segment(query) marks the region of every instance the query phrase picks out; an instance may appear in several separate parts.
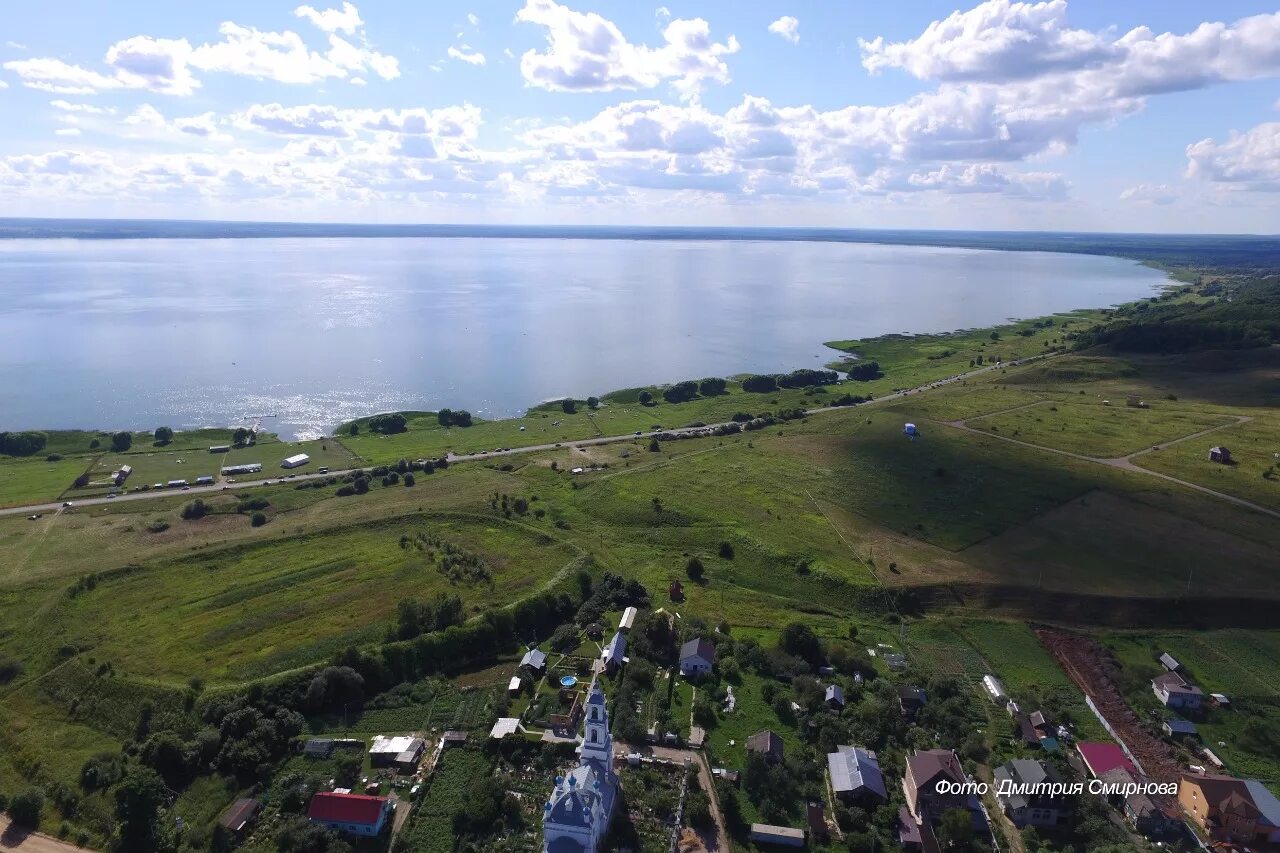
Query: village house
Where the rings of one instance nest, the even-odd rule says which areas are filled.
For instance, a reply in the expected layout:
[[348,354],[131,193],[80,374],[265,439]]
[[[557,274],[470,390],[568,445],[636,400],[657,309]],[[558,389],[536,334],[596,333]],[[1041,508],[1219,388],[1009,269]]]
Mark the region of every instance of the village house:
[[1232,463],[1232,458],[1231,453],[1227,447],[1223,446],[1215,446],[1210,449],[1208,453],[1208,460],[1221,464],[1228,465]]
[[319,824],[343,834],[370,837],[378,836],[383,831],[394,808],[391,800],[386,797],[333,792],[318,792],[312,798],[308,812],[308,820],[312,823]]
[[679,668],[682,675],[691,680],[695,680],[703,675],[711,672],[716,654],[716,647],[708,640],[701,638],[688,640],[681,648],[679,658]]
[[239,837],[253,820],[259,811],[260,805],[258,800],[251,798],[242,798],[237,800],[223,812],[218,821],[220,825],[234,837]]
[[828,754],[828,773],[834,795],[846,804],[868,807],[886,802],[888,795],[883,777],[875,753],[857,746],[840,745],[835,752]]
[[907,760],[903,783],[903,787],[911,815],[919,822],[937,821],[948,809],[969,809],[971,796],[961,793],[938,793],[937,788],[938,782],[965,783],[967,779],[959,759],[953,750],[945,749],[919,750]]
[[379,735],[374,737],[369,752],[371,766],[375,768],[393,767],[406,774],[415,771],[425,749],[425,742],[420,738],[406,736],[388,737]]
[[1192,713],[1198,712],[1202,706],[1203,694],[1200,688],[1190,683],[1178,672],[1167,672],[1151,681],[1153,692],[1163,705],[1171,709]]
[[1280,802],[1259,782],[1218,775],[1194,775],[1186,774],[1179,779],[1178,803],[1186,815],[1213,841],[1231,844],[1265,846],[1280,843]]
[[1095,778],[1101,778],[1104,773],[1116,768],[1122,768],[1135,776],[1138,772],[1134,764],[1119,745],[1111,742],[1077,742],[1076,748],[1082,762],[1089,775]]
[[843,709],[846,703],[843,690],[839,685],[833,684],[826,687],[824,695],[824,702],[830,708],[837,711]]
[[[1047,793],[1024,792],[1034,787],[1064,782],[1056,768],[1043,762],[1027,759],[1014,759],[994,770],[995,787],[1001,808],[1013,823],[1020,828],[1030,826],[1040,828],[1057,826],[1071,815],[1073,810],[1068,799],[1061,796],[1051,796]],[[1000,788],[1012,786],[1009,794],[1000,795]]]
[[520,668],[525,669],[540,676],[545,674],[547,666],[547,654],[536,648],[530,648],[522,658],[520,664]]
[[[1138,832],[1147,838],[1158,839],[1176,833],[1180,822],[1174,809],[1167,802],[1159,802],[1146,793],[1136,792],[1126,796],[1121,794],[1109,794],[1106,798],[1111,805],[1120,810],[1129,824]],[[1134,774],[1122,767],[1116,767],[1100,775],[1100,780],[1110,785],[1121,786],[1150,782],[1146,777]]]
[[781,737],[771,730],[763,730],[747,738],[745,746],[746,752],[760,754],[768,764],[777,764],[782,762],[784,758],[784,746]]
[[901,714],[905,718],[913,720],[926,703],[926,693],[920,688],[901,684],[897,689]]

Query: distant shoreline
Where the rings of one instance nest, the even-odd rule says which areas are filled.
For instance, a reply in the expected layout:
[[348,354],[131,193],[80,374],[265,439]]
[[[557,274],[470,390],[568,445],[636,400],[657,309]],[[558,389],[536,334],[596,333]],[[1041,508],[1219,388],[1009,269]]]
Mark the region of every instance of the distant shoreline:
[[1027,251],[1116,256],[1150,263],[1245,268],[1280,266],[1280,235],[1141,234],[1137,233],[808,228],[804,227],[490,225],[311,223],[196,220],[0,218],[0,240],[43,239],[114,240],[143,239],[293,239],[382,238],[537,239],[808,242],[874,244],[1005,251]]

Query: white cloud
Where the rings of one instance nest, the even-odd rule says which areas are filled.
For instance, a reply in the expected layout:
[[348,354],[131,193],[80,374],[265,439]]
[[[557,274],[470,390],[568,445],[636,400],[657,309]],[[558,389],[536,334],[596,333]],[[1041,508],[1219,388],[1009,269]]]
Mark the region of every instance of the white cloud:
[[730,74],[723,58],[738,51],[740,45],[732,35],[724,42],[712,41],[709,24],[703,19],[674,19],[663,29],[664,45],[658,48],[631,44],[614,23],[597,14],[579,12],[549,0],[526,0],[515,20],[545,27],[548,47],[542,52],[531,49],[521,57],[521,68],[526,84],[554,91],[609,91],[619,89],[650,89],[667,80],[686,97],[695,94],[706,81],[727,83]]
[[800,39],[799,30],[799,23],[798,19],[792,16],[782,16],[771,23],[768,27],[769,32],[779,36],[785,40],[793,44],[798,44]]
[[473,12],[469,12],[467,15],[467,19],[469,23],[472,27],[478,27],[480,23],[479,17]]
[[352,35],[356,34],[363,26],[363,22],[356,7],[349,2],[344,2],[341,9],[330,9],[319,11],[308,5],[299,6],[294,11],[295,16],[306,19],[315,26],[325,32],[330,33],[340,32]]
[[10,40],[5,42],[5,46],[12,49],[17,50],[27,50],[27,46],[25,44]]
[[1137,97],[1196,88],[1223,81],[1252,79],[1280,74],[1280,12],[1243,18],[1232,24],[1205,22],[1188,34],[1155,34],[1147,27],[1134,28],[1120,37],[1068,27],[1066,0],[1031,3],[989,0],[974,8],[931,23],[918,38],[904,42],[886,42],[881,36],[872,41],[859,40],[864,66],[873,73],[897,67],[919,78],[949,82],[978,82],[1001,83],[1039,79],[1090,90],[1097,97]]
[[74,103],[61,99],[53,99],[49,104],[59,110],[69,113],[79,113],[95,115],[100,115],[113,113],[114,109],[101,107],[94,105],[79,103]]
[[1248,190],[1275,192],[1280,190],[1280,123],[1272,122],[1259,125],[1244,133],[1232,133],[1222,144],[1212,139],[1205,139],[1186,147],[1188,162],[1187,173],[1189,177],[1199,178],[1225,186]]
[[6,89],[10,86],[9,85],[6,81],[0,80],[0,89]]
[[173,95],[189,95],[201,84],[192,71],[217,72],[294,84],[309,84],[371,73],[387,80],[399,77],[398,59],[375,51],[360,35],[360,45],[346,39],[337,33],[357,34],[361,25],[356,8],[348,3],[340,10],[317,11],[307,6],[299,7],[296,14],[309,20],[327,33],[327,48],[314,51],[295,31],[267,32],[228,21],[219,25],[220,40],[193,47],[186,39],[169,39],[138,35],[109,46],[104,60],[111,73],[100,72],[52,58],[7,61],[3,67],[17,74],[28,87],[61,94],[87,94],[118,89],[138,89]]
[[81,129],[76,127],[65,127],[63,128],[59,128],[54,131],[55,135],[67,137],[79,137],[82,133]]
[[486,58],[482,52],[472,50],[468,45],[464,44],[458,47],[450,46],[447,51],[449,57],[471,65],[482,66],[486,64]]
[[1174,203],[1178,198],[1178,191],[1166,184],[1150,184],[1144,183],[1127,187],[1120,195],[1121,200],[1148,203],[1159,205],[1166,205]]

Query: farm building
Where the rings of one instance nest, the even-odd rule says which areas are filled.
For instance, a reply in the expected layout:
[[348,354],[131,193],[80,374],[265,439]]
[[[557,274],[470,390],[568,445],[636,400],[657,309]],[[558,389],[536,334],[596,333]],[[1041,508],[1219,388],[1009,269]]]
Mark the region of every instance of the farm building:
[[238,835],[244,830],[257,814],[260,804],[256,799],[248,798],[243,798],[235,801],[229,808],[225,810],[219,818],[219,824],[234,835]]
[[466,731],[460,730],[447,730],[442,734],[441,743],[442,746],[453,746],[465,744],[470,734]]
[[231,445],[215,445],[208,448],[209,453],[228,453],[231,449]]
[[1223,446],[1215,446],[1210,449],[1208,453],[1208,458],[1210,461],[1222,464],[1230,464],[1232,461],[1231,453],[1227,447]]
[[114,473],[112,478],[114,485],[119,486],[123,484],[131,474],[133,469],[130,465],[124,464]]
[[696,678],[711,671],[715,657],[716,649],[712,643],[702,638],[696,638],[684,643],[680,650],[679,663],[681,674],[688,678]]
[[882,803],[888,801],[888,795],[875,753],[856,746],[840,745],[835,752],[828,754],[828,771],[833,791],[836,797],[847,803]]
[[289,469],[300,467],[309,463],[310,459],[309,455],[305,454],[295,454],[284,459],[281,464],[281,467]]
[[747,738],[745,748],[748,753],[756,753],[762,755],[768,764],[777,764],[782,762],[784,758],[784,746],[781,737],[771,730],[763,730]]
[[210,475],[201,475],[196,477],[195,483],[197,486],[204,485],[210,485],[214,484],[214,478]]
[[403,771],[411,771],[416,768],[426,745],[422,739],[406,736],[389,737],[376,735],[369,750],[370,762],[373,767],[395,767]]
[[224,476],[233,476],[254,473],[258,473],[262,471],[262,463],[245,463],[243,464],[225,466],[220,469],[220,473]]
[[318,792],[312,798],[308,812],[308,819],[311,823],[320,824],[343,834],[373,837],[379,835],[385,827],[393,809],[391,799],[384,797],[332,792]]
[[805,847],[806,832],[801,829],[763,824],[759,823],[752,823],[750,833],[750,839],[754,842],[781,846],[800,847]]
[[625,609],[619,623],[619,630],[630,630],[633,626],[637,613],[637,609],[633,606],[628,606]]
[[846,702],[842,687],[838,685],[833,684],[827,686],[824,693],[824,701],[827,706],[835,710],[844,709]]
[[1169,672],[1180,672],[1183,666],[1170,654],[1166,652],[1161,654],[1159,658],[1159,662],[1164,669]]

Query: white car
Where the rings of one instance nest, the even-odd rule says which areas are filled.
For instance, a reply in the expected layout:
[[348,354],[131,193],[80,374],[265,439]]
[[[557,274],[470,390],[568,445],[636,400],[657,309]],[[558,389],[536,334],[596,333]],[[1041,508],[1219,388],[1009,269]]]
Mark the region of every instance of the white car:
[[73,507],[73,503],[70,501],[64,501],[62,505],[65,508],[69,508]]

